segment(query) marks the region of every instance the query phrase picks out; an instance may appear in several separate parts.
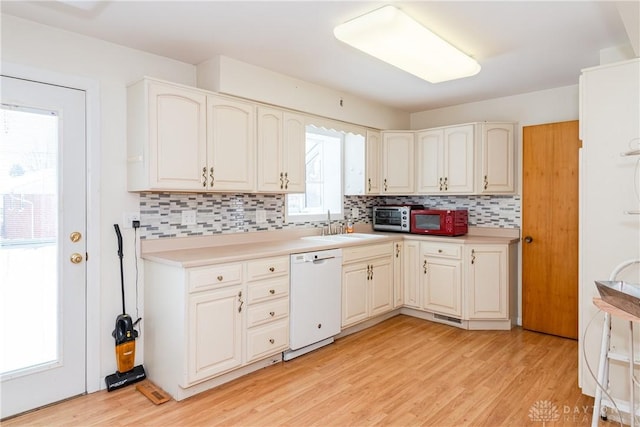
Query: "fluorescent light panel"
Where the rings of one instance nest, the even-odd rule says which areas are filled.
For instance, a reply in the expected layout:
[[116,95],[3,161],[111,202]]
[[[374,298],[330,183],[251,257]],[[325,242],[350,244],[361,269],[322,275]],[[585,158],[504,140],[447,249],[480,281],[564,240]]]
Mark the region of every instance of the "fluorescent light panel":
[[430,31],[395,7],[388,5],[335,27],[334,34],[337,39],[381,60],[397,67],[429,82],[434,83],[457,79],[474,75],[480,71],[481,67],[476,61]]

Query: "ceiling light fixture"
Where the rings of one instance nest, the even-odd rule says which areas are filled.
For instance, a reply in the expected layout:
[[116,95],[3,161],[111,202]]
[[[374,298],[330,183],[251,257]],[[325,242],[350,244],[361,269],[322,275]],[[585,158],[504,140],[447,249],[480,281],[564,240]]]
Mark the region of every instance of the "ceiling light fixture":
[[433,33],[429,30],[395,7],[388,5],[351,20],[335,27],[334,34],[337,39],[381,60],[432,83],[436,83],[471,76],[477,74],[481,68],[476,61]]

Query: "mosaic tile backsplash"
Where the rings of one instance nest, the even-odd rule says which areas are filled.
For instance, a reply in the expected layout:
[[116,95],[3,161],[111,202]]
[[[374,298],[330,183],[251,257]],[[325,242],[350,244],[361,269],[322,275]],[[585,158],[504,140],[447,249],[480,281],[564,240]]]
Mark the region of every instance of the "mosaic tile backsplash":
[[[216,194],[140,193],[141,239],[150,239],[210,235],[224,233],[263,231],[297,228],[321,227],[327,224],[323,222],[289,223],[285,221],[285,196],[280,194]],[[421,204],[431,208],[440,208],[447,209],[456,208],[469,210],[469,222],[470,226],[510,228],[521,228],[521,201],[520,196],[344,196],[344,212],[350,212],[351,208],[358,208],[361,216],[353,219],[357,223],[371,223],[372,207],[385,204]],[[196,225],[182,226],[182,212],[186,210],[196,211]],[[256,210],[265,210],[267,222],[258,224],[256,217]]]

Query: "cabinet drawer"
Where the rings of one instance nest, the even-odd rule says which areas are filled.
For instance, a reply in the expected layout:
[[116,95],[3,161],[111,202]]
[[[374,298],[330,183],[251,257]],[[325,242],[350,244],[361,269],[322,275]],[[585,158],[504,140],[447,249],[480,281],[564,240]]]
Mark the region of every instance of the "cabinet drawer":
[[248,303],[251,304],[265,301],[272,300],[286,296],[289,294],[289,278],[287,276],[281,278],[262,283],[249,284],[248,291]]
[[225,264],[214,266],[190,269],[188,271],[188,280],[189,292],[195,292],[208,289],[238,284],[242,282],[242,264]]
[[369,259],[384,256],[389,256],[393,254],[393,243],[383,243],[385,244],[368,245],[344,248],[343,249],[343,264],[359,261],[365,259]]
[[462,253],[462,245],[455,244],[441,243],[430,242],[426,243],[423,242],[421,245],[421,250],[424,255],[442,257],[444,258],[461,259]]
[[265,325],[249,329],[247,333],[246,363],[278,353],[289,347],[289,324],[288,320],[282,320],[277,322],[269,323]]
[[283,257],[275,257],[255,260],[247,263],[247,273],[249,281],[253,281],[288,274],[289,270],[289,256]]
[[251,327],[288,317],[289,311],[289,298],[282,298],[280,299],[250,306],[247,312],[247,327]]

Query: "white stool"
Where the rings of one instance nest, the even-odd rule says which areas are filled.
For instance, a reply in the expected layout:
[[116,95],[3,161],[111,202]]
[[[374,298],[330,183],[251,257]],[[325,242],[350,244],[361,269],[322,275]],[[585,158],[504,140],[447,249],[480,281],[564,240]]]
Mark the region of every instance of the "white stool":
[[[622,361],[627,361],[629,366],[629,387],[630,391],[629,404],[630,426],[635,427],[635,394],[636,380],[634,374],[634,349],[633,326],[633,322],[640,322],[640,318],[609,304],[599,298],[593,298],[593,303],[601,310],[605,313],[601,346],[600,358],[598,372],[598,383],[601,385],[596,387],[592,420],[592,427],[597,427],[600,417],[606,419],[606,407],[602,409],[603,397],[602,399],[603,389],[609,390],[609,365],[610,359],[614,359]],[[629,358],[616,355],[610,352],[611,321],[611,315],[628,321],[629,325]],[[607,399],[604,402],[611,405],[615,404],[619,408],[625,406],[620,402]]]

